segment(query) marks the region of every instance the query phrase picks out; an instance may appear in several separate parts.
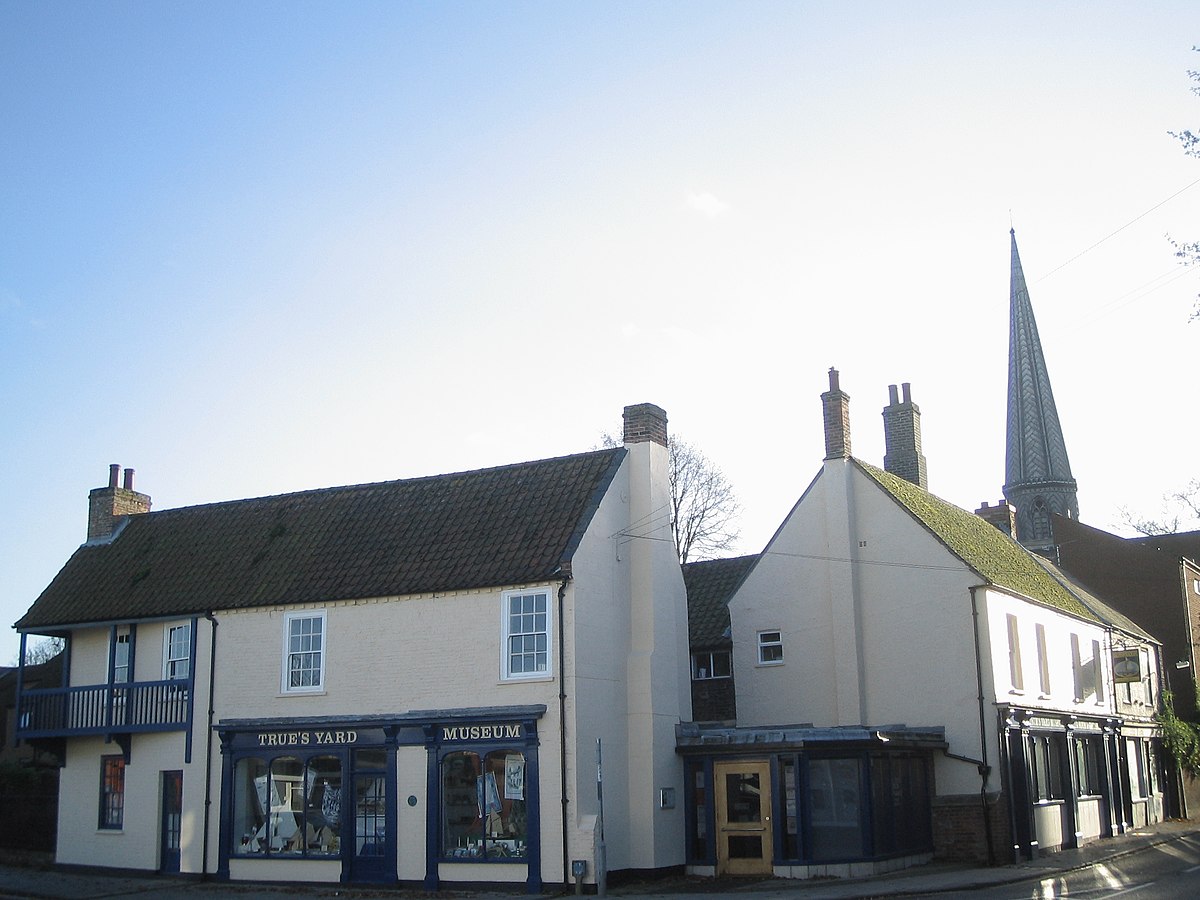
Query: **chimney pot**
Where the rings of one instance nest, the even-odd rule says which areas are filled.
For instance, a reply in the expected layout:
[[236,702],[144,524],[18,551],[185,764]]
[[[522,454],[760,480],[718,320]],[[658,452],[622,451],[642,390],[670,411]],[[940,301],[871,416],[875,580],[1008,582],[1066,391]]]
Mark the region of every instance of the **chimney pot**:
[[896,385],[889,385],[890,404],[883,410],[885,445],[884,470],[915,484],[924,489],[928,488],[926,461],[922,451],[919,407],[911,401],[910,383],[902,383],[903,403],[898,399]]
[[147,495],[136,492],[133,488],[134,469],[125,468],[123,488],[119,486],[120,466],[115,464],[110,467],[110,475],[107,487],[94,488],[89,494],[87,541],[91,542],[111,539],[120,520],[126,516],[147,513],[151,508],[151,498]]

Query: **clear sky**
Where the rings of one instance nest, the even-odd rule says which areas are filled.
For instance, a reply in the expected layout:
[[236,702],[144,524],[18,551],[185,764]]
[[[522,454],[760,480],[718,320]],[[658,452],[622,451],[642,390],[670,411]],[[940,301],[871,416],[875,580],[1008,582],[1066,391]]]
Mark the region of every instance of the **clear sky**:
[[[909,382],[920,406],[931,490],[967,509],[1002,497],[1010,225],[1015,226],[1086,523],[1114,528],[1122,505],[1153,515],[1164,493],[1196,477],[1195,395],[1200,323],[1187,324],[1200,273],[1179,266],[1164,235],[1200,240],[1200,160],[1186,158],[1168,131],[1198,127],[1200,108],[1186,70],[1200,67],[1200,20],[1194,0],[1131,3],[793,2],[418,3],[0,2],[0,463],[0,620],[15,622],[85,537],[87,491],[106,483],[109,463],[132,467],[157,509],[311,488],[464,470],[588,450],[619,427],[624,404],[653,401],[668,410],[671,431],[700,446],[732,481],[744,505],[742,552],[758,552],[816,472],[823,454],[819,396],[834,365],[851,402],[854,455],[879,464],[888,384]],[[0,664],[16,656],[16,634],[3,630]]]

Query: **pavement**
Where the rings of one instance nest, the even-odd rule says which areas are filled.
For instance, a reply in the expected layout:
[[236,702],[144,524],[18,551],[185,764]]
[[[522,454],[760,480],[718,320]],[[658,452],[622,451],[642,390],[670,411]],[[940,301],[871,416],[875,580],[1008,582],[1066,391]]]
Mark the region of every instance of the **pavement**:
[[[1200,846],[1200,820],[1164,822],[1117,838],[1101,840],[1079,849],[1067,850],[1016,864],[988,867],[935,863],[868,878],[791,880],[774,878],[712,878],[684,877],[620,884],[609,888],[606,895],[644,900],[709,900],[718,895],[744,896],[749,900],[864,900],[881,897],[910,896],[979,889],[1030,881],[1041,881],[1155,846],[1189,841]],[[56,900],[116,900],[151,897],[163,900],[206,900],[210,898],[233,898],[237,900],[281,900],[285,897],[366,900],[373,898],[463,898],[467,900],[512,900],[529,895],[516,891],[449,889],[433,892],[397,887],[366,887],[331,884],[270,884],[202,881],[190,876],[172,876],[59,867],[33,859],[0,861],[0,898],[46,898]],[[574,894],[550,890],[542,898],[568,897]]]

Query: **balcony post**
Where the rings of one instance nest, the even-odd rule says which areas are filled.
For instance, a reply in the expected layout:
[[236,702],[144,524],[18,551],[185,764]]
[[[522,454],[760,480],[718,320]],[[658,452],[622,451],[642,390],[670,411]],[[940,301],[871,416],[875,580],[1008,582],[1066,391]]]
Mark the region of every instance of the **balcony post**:
[[24,672],[26,652],[27,634],[22,631],[20,638],[16,687],[15,718],[15,738],[14,745],[20,747],[20,736],[22,729],[22,709]]
[[113,693],[117,627],[114,623],[110,628],[107,673],[107,689],[105,693],[105,728],[111,728],[113,723]]

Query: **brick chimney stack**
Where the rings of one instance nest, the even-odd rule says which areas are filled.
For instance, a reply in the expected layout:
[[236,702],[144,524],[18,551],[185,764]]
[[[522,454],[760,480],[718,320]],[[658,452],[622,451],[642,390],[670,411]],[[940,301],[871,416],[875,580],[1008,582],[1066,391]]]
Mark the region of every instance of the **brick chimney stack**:
[[979,516],[1012,538],[1017,539],[1016,509],[1003,498],[994,506],[990,506],[986,500],[974,513]]
[[108,540],[112,535],[119,520],[125,516],[150,512],[152,498],[134,490],[134,471],[131,467],[124,470],[123,482],[119,485],[121,478],[121,467],[114,463],[110,468],[108,486],[94,489],[89,494],[89,507],[87,541],[92,542]]
[[919,408],[911,399],[910,384],[904,383],[902,387],[903,399],[898,398],[896,385],[889,385],[889,404],[883,411],[885,438],[884,469],[924,489],[928,489],[926,460],[922,452]]
[[830,368],[829,373],[830,390],[821,395],[823,410],[825,443],[826,451],[825,459],[848,458],[852,455],[851,450],[849,416],[849,395],[840,389],[838,371],[834,368]]
[[663,409],[651,403],[644,403],[635,405],[626,406],[623,413],[624,427],[623,442],[627,444],[646,442],[654,442],[664,447],[668,447],[667,414]]

